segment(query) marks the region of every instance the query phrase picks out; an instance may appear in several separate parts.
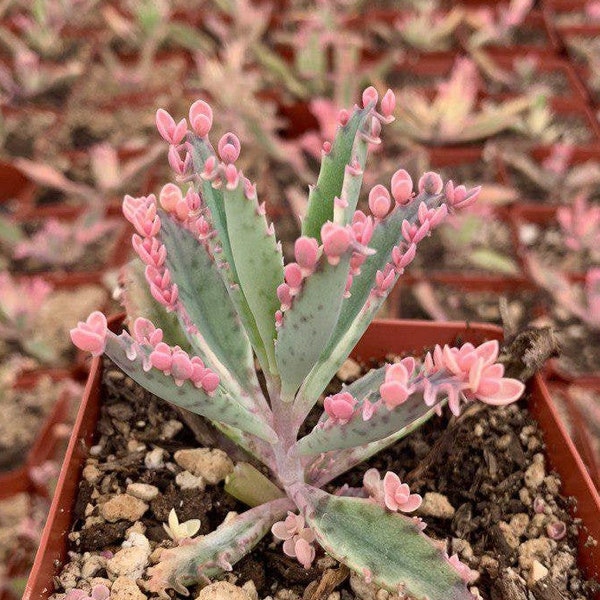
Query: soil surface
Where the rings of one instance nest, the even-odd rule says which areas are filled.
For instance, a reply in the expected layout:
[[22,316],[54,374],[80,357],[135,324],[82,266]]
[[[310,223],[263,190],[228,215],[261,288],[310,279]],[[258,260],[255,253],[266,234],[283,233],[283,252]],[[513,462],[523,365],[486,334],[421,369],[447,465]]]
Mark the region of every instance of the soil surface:
[[[591,599],[595,584],[583,580],[575,564],[575,538],[577,527],[566,512],[572,501],[560,496],[560,479],[545,468],[541,435],[523,404],[497,409],[478,405],[470,407],[460,419],[434,418],[417,432],[333,483],[360,486],[366,468],[392,469],[426,499],[419,512],[428,524],[428,533],[480,573],[474,589],[485,600],[569,598],[575,600]],[[97,582],[127,590],[136,598],[154,597],[143,589],[147,568],[157,561],[161,548],[173,546],[162,525],[174,507],[181,522],[195,518],[201,519],[200,535],[210,532],[232,511],[242,511],[245,507],[224,492],[220,479],[231,465],[221,470],[215,484],[184,469],[179,451],[211,444],[211,432],[142,389],[107,361],[103,379],[103,400],[95,444],[90,450],[74,512],[69,559],[56,579],[55,600],[63,598],[65,591],[76,587],[87,590]],[[226,580],[243,587],[240,598],[286,600],[328,598],[336,600],[369,600],[394,597],[365,583],[319,551],[313,567],[306,571],[294,560],[285,556],[269,534],[252,553],[236,565]],[[356,377],[362,368],[349,361],[342,368],[346,382]],[[565,536],[557,540],[548,538],[549,525],[565,523]],[[215,464],[226,465],[229,459],[215,450]],[[340,378],[331,383],[329,392],[340,388]],[[194,599],[199,588],[190,590]],[[135,554],[137,561],[125,560]],[[124,598],[119,592],[110,597]],[[232,462],[239,458],[230,452]]]

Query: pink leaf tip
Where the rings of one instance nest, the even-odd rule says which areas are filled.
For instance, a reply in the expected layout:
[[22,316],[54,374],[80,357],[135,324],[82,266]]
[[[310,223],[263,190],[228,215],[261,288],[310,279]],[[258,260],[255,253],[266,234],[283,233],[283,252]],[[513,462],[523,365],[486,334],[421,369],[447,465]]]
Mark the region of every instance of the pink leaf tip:
[[241,144],[239,138],[234,134],[229,132],[223,135],[219,141],[218,146],[218,151],[221,158],[225,163],[232,163],[236,161],[239,156],[241,149]]
[[191,105],[189,112],[189,118],[192,128],[197,135],[202,138],[206,137],[210,131],[213,121],[213,113],[211,108],[204,100],[198,100]]
[[82,350],[91,352],[93,356],[98,356],[104,353],[108,331],[106,317],[100,311],[94,311],[89,316],[85,322],[79,322],[76,327],[70,330],[70,336],[75,346]]

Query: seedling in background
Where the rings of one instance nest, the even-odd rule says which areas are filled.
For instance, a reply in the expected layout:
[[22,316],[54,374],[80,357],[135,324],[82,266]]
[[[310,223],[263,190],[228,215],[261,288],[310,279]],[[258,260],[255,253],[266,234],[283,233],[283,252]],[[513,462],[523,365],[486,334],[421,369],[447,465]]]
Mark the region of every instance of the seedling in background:
[[399,135],[410,140],[436,145],[458,144],[482,140],[514,128],[518,123],[518,117],[530,109],[534,102],[533,98],[521,97],[503,102],[498,105],[485,104],[478,108],[478,94],[480,83],[475,64],[468,59],[461,58],[456,61],[449,79],[440,85],[434,99],[430,100],[424,92],[417,90],[403,90],[398,99],[397,122],[394,128]]
[[18,281],[7,272],[0,272],[0,288],[3,292],[0,296],[0,336],[4,343],[15,346],[17,350],[44,364],[54,363],[58,357],[56,350],[43,340],[38,333],[38,322],[40,309],[52,291],[53,287],[43,279],[39,277]]
[[547,198],[550,203],[568,203],[576,195],[590,193],[600,185],[600,164],[592,159],[580,164],[573,164],[571,160],[573,156],[574,148],[571,144],[553,144],[547,158],[540,162],[536,161],[527,153],[504,146],[487,146],[486,151],[490,157],[498,154],[505,164],[513,168],[529,182],[539,188],[540,198]]
[[[137,382],[160,397],[212,420],[216,427],[268,467],[275,485],[263,486],[265,476],[246,468],[233,473],[226,487],[240,499],[256,505],[205,535],[163,552],[159,563],[150,569],[149,591],[164,593],[169,587],[186,594],[185,586],[227,572],[270,531],[284,543],[283,550],[308,568],[321,548],[374,584],[424,600],[471,600],[465,581],[472,578],[470,569],[423,534],[424,522],[410,515],[421,502],[394,473],[367,472],[362,488],[330,494],[321,489],[329,482],[420,426],[446,405],[457,415],[463,403],[507,404],[518,400],[524,389],[522,382],[504,377],[496,341],[456,348],[438,346],[421,361],[410,357],[374,370],[323,401],[325,408],[313,430],[298,440],[300,428],[327,386],[370,323],[400,275],[414,258],[419,243],[451,213],[475,202],[479,190],[444,183],[436,172],[423,174],[414,193],[412,178],[402,169],[395,171],[390,188],[378,184],[369,191],[370,216],[356,210],[369,144],[379,144],[381,127],[392,121],[396,98],[389,90],[379,104],[377,90],[369,87],[362,95],[362,106],[340,112],[335,140],[324,144],[320,175],[310,194],[301,236],[295,241],[295,260],[284,266],[280,248],[253,185],[236,166],[242,146],[234,133],[225,133],[215,150],[208,139],[214,117],[210,106],[200,99],[189,109],[191,132],[185,119],[177,123],[164,110],[157,111],[157,128],[170,145],[169,160],[185,189],[169,182],[158,197],[124,197],[124,214],[137,230],[131,241],[143,264],[131,267],[127,292],[130,332],[112,333],[103,314],[96,312],[70,332],[75,345],[98,356],[104,353]],[[263,394],[255,368],[256,356],[268,391]],[[138,284],[143,271],[150,290]]]

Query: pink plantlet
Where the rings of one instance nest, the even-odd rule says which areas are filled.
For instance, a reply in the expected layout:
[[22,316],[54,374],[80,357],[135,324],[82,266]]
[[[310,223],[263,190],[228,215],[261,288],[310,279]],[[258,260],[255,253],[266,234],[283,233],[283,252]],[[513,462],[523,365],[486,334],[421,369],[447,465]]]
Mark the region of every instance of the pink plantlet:
[[166,247],[159,242],[157,238],[142,238],[137,234],[133,234],[132,239],[132,245],[137,254],[146,265],[150,265],[157,268],[162,266],[166,259]]
[[65,600],[108,600],[110,597],[110,591],[108,587],[103,584],[98,584],[93,587],[89,594],[83,590],[75,588],[68,591],[65,597]]
[[206,102],[199,100],[192,104],[189,111],[189,120],[192,128],[197,135],[202,138],[206,137],[210,131],[213,121],[213,113],[211,108]]
[[382,128],[381,122],[376,117],[372,117],[369,135],[370,137],[371,143],[377,144],[381,143],[380,136]]
[[370,420],[374,416],[377,411],[379,407],[379,402],[370,402],[367,398],[363,402],[361,414],[362,414],[362,420],[366,422]]
[[[243,179],[244,193],[246,198],[251,200],[257,198],[257,191],[256,186],[249,179],[244,177]],[[265,211],[258,214],[266,214],[265,202],[259,204],[259,211]]]
[[228,190],[236,189],[239,183],[240,173],[233,164],[227,164],[224,169],[224,173],[226,181],[226,185]]
[[384,497],[385,506],[391,511],[412,512],[419,508],[422,502],[421,496],[417,494],[411,494],[409,487],[406,483],[402,483],[400,479],[395,473],[388,471],[384,477],[383,481]]
[[564,538],[567,533],[567,528],[566,524],[562,521],[556,521],[551,523],[546,526],[546,531],[550,539],[556,540],[560,540]]
[[296,263],[291,263],[285,266],[284,275],[286,283],[291,287],[289,288],[299,289],[302,283],[303,275],[301,267]]
[[[340,197],[335,197],[334,200],[334,206],[337,208],[342,209],[346,209],[348,206],[348,201],[342,195],[341,199]],[[346,167],[346,171],[348,171],[349,167]]]
[[[191,157],[188,150],[181,146],[170,145],[168,153],[168,163],[176,174],[182,176],[186,174],[191,166]],[[181,155],[182,150],[183,151],[183,159]]]
[[204,169],[200,176],[204,179],[212,181],[218,174],[217,168],[218,164],[217,158],[213,155],[206,160],[204,164]]
[[161,190],[159,196],[159,201],[161,206],[166,212],[175,213],[179,204],[183,202],[183,197],[180,187],[172,183],[167,183]]
[[141,344],[147,344],[153,347],[162,341],[163,335],[162,329],[155,327],[152,322],[145,318],[139,317],[134,321],[133,328],[133,336],[136,341]]
[[353,415],[357,401],[349,392],[341,392],[339,393],[325,398],[324,403],[325,412],[329,417],[330,421],[341,424],[347,423]]
[[443,182],[439,174],[434,172],[428,172],[420,177],[418,184],[418,189],[420,193],[425,192],[429,194],[434,195],[438,194],[442,191],[443,187]]
[[372,85],[363,91],[362,98],[363,108],[366,108],[368,105],[377,103],[379,96],[377,91]]
[[339,124],[343,127],[346,126],[349,120],[350,116],[348,111],[344,109],[342,109],[341,111],[340,109],[338,116],[338,120]]
[[400,362],[387,367],[384,383],[380,386],[379,391],[381,397],[387,409],[392,410],[405,402],[414,390],[413,386],[408,383],[412,372],[407,368],[407,364]]
[[173,352],[172,358],[171,373],[177,386],[181,386],[186,380],[190,379],[193,373],[193,367],[189,356],[185,351],[178,349]]
[[407,220],[402,221],[401,231],[405,241],[409,244],[417,244],[427,236],[430,230],[430,225],[429,221],[426,221],[419,226],[412,224]]
[[387,215],[391,207],[391,200],[389,191],[381,184],[377,184],[370,191],[368,199],[369,207],[373,215],[377,219],[384,219]]
[[378,270],[376,274],[376,278],[375,285],[373,289],[373,292],[375,295],[380,297],[385,296],[394,283],[396,274],[394,268],[389,262],[384,270],[385,271]]
[[85,322],[78,322],[77,326],[70,330],[70,337],[74,344],[81,350],[91,352],[93,356],[99,356],[104,352],[108,330],[106,317],[100,311],[94,311],[89,316]]
[[332,146],[331,142],[327,141],[324,141],[322,147],[322,155],[325,156],[330,154],[332,147]]
[[405,246],[402,250],[400,246],[395,246],[392,251],[392,259],[396,268],[397,272],[402,273],[407,266],[413,261],[416,255],[416,251],[417,245],[413,241],[406,249]]
[[173,361],[173,351],[169,345],[161,341],[154,348],[154,349],[150,355],[150,364],[155,368],[161,371],[166,375],[170,375]]
[[471,583],[477,579],[480,574],[476,571],[472,570],[465,564],[461,562],[457,554],[453,554],[448,560],[448,561],[456,570],[465,583]]
[[412,178],[405,169],[399,169],[393,174],[391,181],[391,189],[392,195],[397,205],[405,206],[411,201],[413,190],[413,185]]
[[448,206],[453,210],[463,209],[474,204],[478,197],[482,187],[477,187],[467,191],[466,186],[460,185],[455,188],[452,181],[448,181],[445,187],[445,199]]
[[218,151],[221,158],[225,163],[232,163],[236,161],[239,156],[241,149],[240,139],[234,133],[227,133],[220,138],[218,145]]
[[186,193],[185,200],[187,207],[188,213],[196,213],[200,209],[202,205],[202,201],[199,194],[191,186]]
[[283,549],[286,555],[295,558],[307,569],[310,567],[315,557],[315,551],[312,544],[315,540],[315,535],[311,528],[304,527],[305,521],[302,516],[288,512],[288,515],[284,521],[279,521],[272,526],[271,531],[275,538],[284,541]]
[[381,101],[381,111],[384,117],[387,119],[393,118],[393,114],[396,106],[396,98],[394,92],[389,88],[384,95]]
[[330,265],[334,265],[338,264],[342,255],[346,253],[352,242],[351,230],[336,223],[328,222],[323,225],[321,232],[321,238],[323,242],[323,250]]
[[420,223],[423,224],[428,221],[431,230],[436,227],[446,218],[448,211],[446,204],[443,204],[437,208],[428,208],[424,202],[421,202],[418,209],[418,218]]
[[316,265],[319,255],[319,247],[316,239],[305,236],[301,236],[296,241],[294,247],[294,253],[296,261],[304,271],[309,273],[312,272]]
[[291,306],[293,301],[293,297],[290,286],[285,283],[278,285],[277,294],[278,298],[281,303],[281,308],[283,311],[288,310]]
[[174,120],[168,112],[163,109],[158,109],[156,116],[156,126],[161,136],[171,145],[177,145],[181,143],[187,133],[187,123],[186,119],[182,119],[177,125]]

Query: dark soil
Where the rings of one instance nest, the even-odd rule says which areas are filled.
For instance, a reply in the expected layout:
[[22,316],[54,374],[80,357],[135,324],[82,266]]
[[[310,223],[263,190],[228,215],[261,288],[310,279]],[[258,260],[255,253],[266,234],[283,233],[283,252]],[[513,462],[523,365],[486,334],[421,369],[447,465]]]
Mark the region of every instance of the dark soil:
[[[455,510],[453,518],[427,517],[429,535],[446,542],[449,552],[459,552],[463,560],[481,573],[477,586],[483,600],[508,599],[504,591],[509,584],[517,589],[516,600],[567,598],[578,600],[592,597],[594,583],[584,581],[574,563],[577,526],[566,513],[571,501],[560,496],[558,477],[544,472],[541,434],[522,403],[498,410],[478,405],[467,410],[460,419],[436,418],[404,440],[333,483],[360,486],[366,468],[393,469],[419,493],[435,492],[445,495]],[[161,528],[171,508],[176,505],[180,521],[201,517],[203,534],[215,528],[231,510],[241,511],[245,508],[223,491],[221,485],[185,493],[173,482],[180,469],[170,457],[179,449],[199,446],[183,415],[135,384],[107,361],[103,379],[103,402],[97,430],[98,440],[88,460],[102,475],[95,483],[82,479],[74,513],[70,560],[56,581],[59,590],[89,584],[89,578],[74,574],[90,557],[82,552],[118,551],[132,522],[103,523],[96,500],[124,490],[131,481],[154,484],[160,491],[140,521],[152,547],[173,545]],[[319,553],[312,569],[306,571],[294,560],[285,556],[268,535],[252,553],[235,566],[228,579],[240,585],[252,579],[259,597],[319,599],[313,593],[318,590],[340,591],[342,600],[365,597],[357,594],[357,579],[331,559]],[[531,567],[532,556],[547,565],[550,574],[529,589],[514,573],[521,574],[525,580]],[[568,536],[556,542],[547,539],[545,525],[558,519],[567,523]],[[143,462],[147,452],[156,448],[163,449],[163,465],[149,470]],[[552,546],[551,554],[543,557],[531,554],[531,543]],[[536,515],[531,507],[535,496],[547,503],[545,513]],[[517,521],[525,524],[516,539],[505,532]],[[533,464],[544,473],[533,489],[530,481]],[[107,577],[106,570],[95,571],[95,578]],[[563,595],[549,596],[547,590],[556,590]],[[340,389],[338,379],[329,387]],[[172,427],[174,422],[182,423],[183,427]]]
[[556,327],[562,355],[557,359],[560,369],[570,377],[577,377],[594,375],[598,376],[600,372],[600,331],[595,331],[587,327],[578,320],[566,319],[561,315],[554,315],[556,322]]
[[[508,311],[512,322],[520,328],[533,320],[539,294],[531,291],[523,290],[506,293],[495,291],[483,292],[470,291],[466,295],[464,289],[431,282],[435,300],[441,309],[445,312],[447,319],[452,321],[481,322],[494,323],[502,326],[502,319],[499,306],[499,298],[504,298],[507,303]],[[435,315],[430,313],[421,303],[416,292],[416,285],[401,287],[399,306],[394,308],[400,318],[409,319],[435,319]]]

